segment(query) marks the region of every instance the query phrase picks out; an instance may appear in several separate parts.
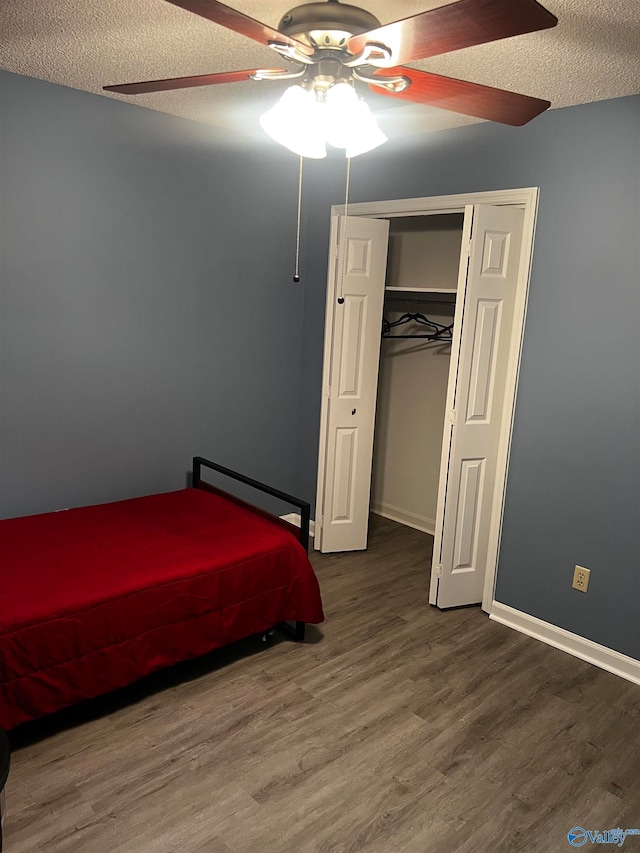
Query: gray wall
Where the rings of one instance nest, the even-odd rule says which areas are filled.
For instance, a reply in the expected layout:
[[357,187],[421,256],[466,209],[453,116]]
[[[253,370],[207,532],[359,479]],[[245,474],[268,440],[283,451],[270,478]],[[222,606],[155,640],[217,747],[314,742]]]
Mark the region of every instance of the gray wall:
[[[640,660],[640,540],[640,97],[634,97],[548,112],[525,127],[514,129],[485,123],[387,146],[352,162],[352,201],[428,196],[539,185],[540,203],[497,584],[497,600]],[[313,164],[314,202],[308,233],[310,277],[306,286],[299,491],[313,494],[316,477],[329,206],[344,203],[344,161]],[[587,596],[570,589],[573,567],[577,562],[593,570]]]
[[[345,163],[338,158],[306,163],[302,287],[292,285],[297,159],[268,145],[256,153],[213,142],[213,129],[111,100],[4,73],[0,77],[2,101],[0,295],[0,516],[17,515],[183,486],[191,455],[204,454],[310,498],[315,492],[330,204],[343,203]],[[640,518],[640,97],[548,112],[522,129],[483,124],[393,143],[352,163],[352,201],[540,186],[541,197],[497,587],[498,600],[639,659]],[[591,589],[586,596],[569,589],[575,562],[592,568]]]
[[192,455],[204,455],[289,491],[296,485],[297,424],[303,292],[292,283],[298,163],[274,145],[258,158],[213,142],[214,129],[120,102],[2,72],[0,79],[1,110],[0,351],[0,518],[184,487]]

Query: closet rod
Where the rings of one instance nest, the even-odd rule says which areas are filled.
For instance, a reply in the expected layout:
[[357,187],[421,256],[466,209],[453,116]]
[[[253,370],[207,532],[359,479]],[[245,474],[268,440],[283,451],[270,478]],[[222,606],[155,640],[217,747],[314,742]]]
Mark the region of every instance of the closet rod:
[[418,304],[451,305],[456,306],[456,300],[442,300],[413,298],[393,297],[385,297],[385,302],[393,302],[414,303]]
[[400,335],[382,334],[382,340],[407,339],[422,339],[429,340],[436,343],[447,344],[452,344],[452,337],[438,337],[435,335],[426,335],[414,334]]

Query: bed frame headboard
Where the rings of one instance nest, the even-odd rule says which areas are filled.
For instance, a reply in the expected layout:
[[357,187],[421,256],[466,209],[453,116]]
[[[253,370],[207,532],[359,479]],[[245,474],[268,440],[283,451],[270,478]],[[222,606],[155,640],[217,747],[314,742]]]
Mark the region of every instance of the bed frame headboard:
[[[310,506],[307,502],[220,465],[204,458],[199,456],[193,458],[192,477],[192,486],[217,493],[250,510],[269,519],[294,533],[307,552],[309,548]],[[300,527],[282,518],[239,498],[231,493],[225,491],[202,480],[201,473],[202,467],[208,468],[292,505],[299,508],[301,520]]]

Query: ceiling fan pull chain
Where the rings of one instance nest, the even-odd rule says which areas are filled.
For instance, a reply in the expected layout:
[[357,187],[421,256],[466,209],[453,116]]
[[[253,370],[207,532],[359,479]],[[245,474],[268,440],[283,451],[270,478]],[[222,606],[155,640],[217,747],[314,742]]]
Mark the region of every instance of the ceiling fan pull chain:
[[300,233],[301,227],[301,209],[302,189],[303,167],[303,156],[300,156],[299,171],[298,199],[297,214],[296,242],[295,259],[295,270],[293,280],[296,284],[300,281],[299,268]]
[[337,300],[338,304],[343,304],[345,300],[343,295],[344,287],[344,281],[346,266],[346,219],[348,215],[348,204],[349,194],[350,176],[351,158],[347,156],[347,163],[346,180],[343,230],[341,236],[342,261],[340,283],[340,295]]

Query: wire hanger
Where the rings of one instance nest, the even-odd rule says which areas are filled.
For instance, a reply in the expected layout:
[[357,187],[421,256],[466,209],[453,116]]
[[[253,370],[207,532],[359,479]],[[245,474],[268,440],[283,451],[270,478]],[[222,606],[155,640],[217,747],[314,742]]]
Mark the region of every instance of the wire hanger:
[[[449,342],[452,340],[453,324],[444,325],[430,319],[423,314],[418,312],[412,313],[407,312],[394,321],[390,321],[385,318],[382,321],[382,338],[418,338],[433,341]],[[392,333],[392,329],[412,323],[427,328],[429,331],[425,333],[414,332],[409,334],[404,334]]]

